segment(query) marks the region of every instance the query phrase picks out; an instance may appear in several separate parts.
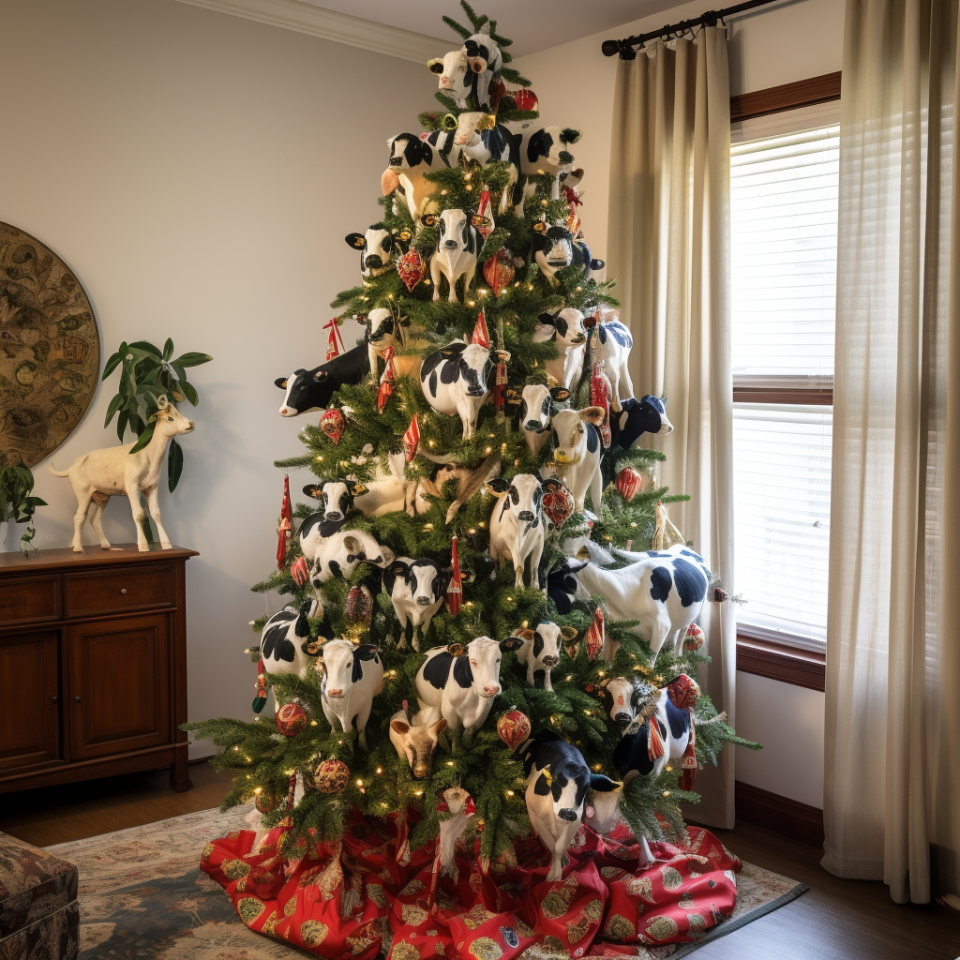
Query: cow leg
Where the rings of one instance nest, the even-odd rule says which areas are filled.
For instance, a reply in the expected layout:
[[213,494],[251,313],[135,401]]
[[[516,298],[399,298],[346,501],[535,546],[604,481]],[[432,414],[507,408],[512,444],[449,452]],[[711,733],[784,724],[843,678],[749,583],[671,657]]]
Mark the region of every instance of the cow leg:
[[398,644],[398,649],[406,649],[407,643],[407,627],[408,621],[405,613],[398,608],[395,608],[399,623],[401,632]]
[[420,652],[420,644],[419,640],[421,632],[421,624],[416,621],[415,619],[411,618],[412,633],[411,640],[411,645],[413,650],[418,653]]
[[620,383],[625,387],[625,400],[635,396],[634,389],[628,366],[628,357],[625,355],[621,366]]
[[83,552],[81,530],[90,506],[92,495],[92,491],[83,492],[77,491],[75,487],[74,489],[78,497],[78,509],[74,517],[74,535],[72,543],[72,548],[74,552]]
[[132,514],[136,529],[138,550],[146,553],[149,549],[149,545],[142,528],[142,522],[146,515],[140,500],[140,490],[139,485],[135,482],[127,482],[125,486],[131,509]]
[[361,746],[366,750],[367,748],[367,742],[365,733],[365,729],[369,718],[372,706],[372,699],[361,708],[355,719],[358,732],[358,739]]
[[498,210],[499,214],[505,214],[509,212],[510,206],[518,179],[518,170],[514,163],[510,163],[510,178],[503,190]]
[[620,412],[621,408],[620,399],[621,371],[619,365],[615,364],[611,366],[609,376],[611,387],[611,409],[615,412]]
[[553,693],[551,670],[549,666],[544,665],[544,680],[543,689]]
[[435,303],[440,300],[440,282],[441,270],[438,256],[434,255],[430,261],[430,269],[431,279],[433,286],[433,291],[432,298]]
[[476,273],[477,261],[476,257],[473,257],[464,273],[464,301],[468,300],[468,289],[473,283]]
[[524,585],[523,581],[524,571],[524,564],[522,560],[514,562],[515,570],[515,589],[523,589]]
[[98,536],[102,549],[111,549],[111,544],[105,536],[102,527],[102,517],[105,506],[104,502],[95,501],[92,501],[93,507],[91,518],[91,523]]
[[161,523],[158,493],[158,486],[154,486],[149,491],[145,491],[147,503],[150,513],[156,525],[159,539],[161,544],[161,548],[165,550],[171,549],[172,545]]
[[533,687],[535,686],[535,669],[536,663],[531,647],[527,668],[527,680],[528,686]]
[[603,484],[601,471],[598,465],[593,474],[590,481],[590,492],[594,511],[598,516],[602,516],[602,498]]
[[[541,541],[534,546],[530,554],[529,560],[530,564],[530,589],[540,589],[539,574],[539,565],[542,557],[543,547],[543,542]],[[545,516],[541,516],[541,524],[546,522]]]

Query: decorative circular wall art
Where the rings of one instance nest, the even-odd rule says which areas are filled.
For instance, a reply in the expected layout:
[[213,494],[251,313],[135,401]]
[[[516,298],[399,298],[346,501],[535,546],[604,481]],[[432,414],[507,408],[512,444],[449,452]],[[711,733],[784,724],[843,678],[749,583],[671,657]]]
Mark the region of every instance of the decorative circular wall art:
[[51,453],[76,427],[95,394],[99,369],[100,349],[97,327],[92,308],[79,280],[57,254],[28,233],[0,221],[0,460],[5,453],[8,464],[33,465]]

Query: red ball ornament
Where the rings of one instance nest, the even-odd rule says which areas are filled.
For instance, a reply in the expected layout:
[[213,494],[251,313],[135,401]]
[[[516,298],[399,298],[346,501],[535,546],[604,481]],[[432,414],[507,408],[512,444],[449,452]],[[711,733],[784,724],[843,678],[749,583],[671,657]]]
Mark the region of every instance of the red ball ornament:
[[531,734],[531,726],[529,718],[519,710],[513,708],[501,716],[497,722],[497,732],[504,743],[512,750],[516,750]]
[[320,763],[316,769],[313,778],[318,791],[327,794],[339,793],[345,789],[350,777],[350,771],[346,764],[339,760],[329,759]]
[[373,605],[372,594],[366,586],[360,585],[353,585],[349,591],[344,606],[344,613],[351,624],[359,626],[369,626],[372,620],[372,609]]
[[332,440],[336,446],[345,430],[346,422],[344,415],[340,409],[331,408],[327,410],[322,414],[319,424],[322,432]]
[[268,814],[276,808],[277,802],[276,794],[271,790],[267,791],[263,791],[255,795],[254,803],[256,810],[262,814]]
[[426,276],[427,268],[425,260],[417,250],[410,250],[400,256],[397,260],[397,270],[398,274],[410,293]]
[[575,502],[573,497],[565,486],[561,486],[557,490],[545,493],[542,500],[543,509],[547,517],[559,531],[563,524],[573,513],[575,509]]
[[692,623],[687,628],[683,643],[684,649],[689,652],[696,652],[703,646],[705,639],[704,631],[699,625]]
[[493,290],[495,297],[499,297],[502,290],[513,281],[516,272],[512,255],[509,250],[502,248],[483,264],[483,275]]
[[298,735],[307,726],[308,716],[302,705],[293,701],[279,707],[276,713],[276,722],[279,731],[286,736],[291,737]]
[[642,490],[644,486],[644,478],[635,468],[627,466],[618,473],[616,480],[616,485],[618,490],[625,499],[630,502],[638,491]]
[[518,110],[527,111],[536,111],[538,108],[538,99],[535,93],[528,89],[521,89],[512,93]]

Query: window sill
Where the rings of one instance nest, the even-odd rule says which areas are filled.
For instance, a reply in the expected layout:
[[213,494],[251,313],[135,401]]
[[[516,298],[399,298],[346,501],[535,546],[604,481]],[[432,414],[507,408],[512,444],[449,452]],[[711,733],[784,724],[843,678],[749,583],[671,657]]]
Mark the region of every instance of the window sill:
[[825,688],[825,654],[796,648],[782,644],[737,634],[737,669],[743,672],[823,692]]

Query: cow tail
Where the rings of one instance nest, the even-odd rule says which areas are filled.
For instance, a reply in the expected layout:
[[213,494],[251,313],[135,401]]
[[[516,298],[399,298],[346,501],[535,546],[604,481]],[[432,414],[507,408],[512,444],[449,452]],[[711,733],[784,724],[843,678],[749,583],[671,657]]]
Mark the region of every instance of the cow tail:
[[297,637],[308,637],[310,633],[308,618],[315,601],[311,600],[306,600],[301,604],[295,626],[294,632]]

